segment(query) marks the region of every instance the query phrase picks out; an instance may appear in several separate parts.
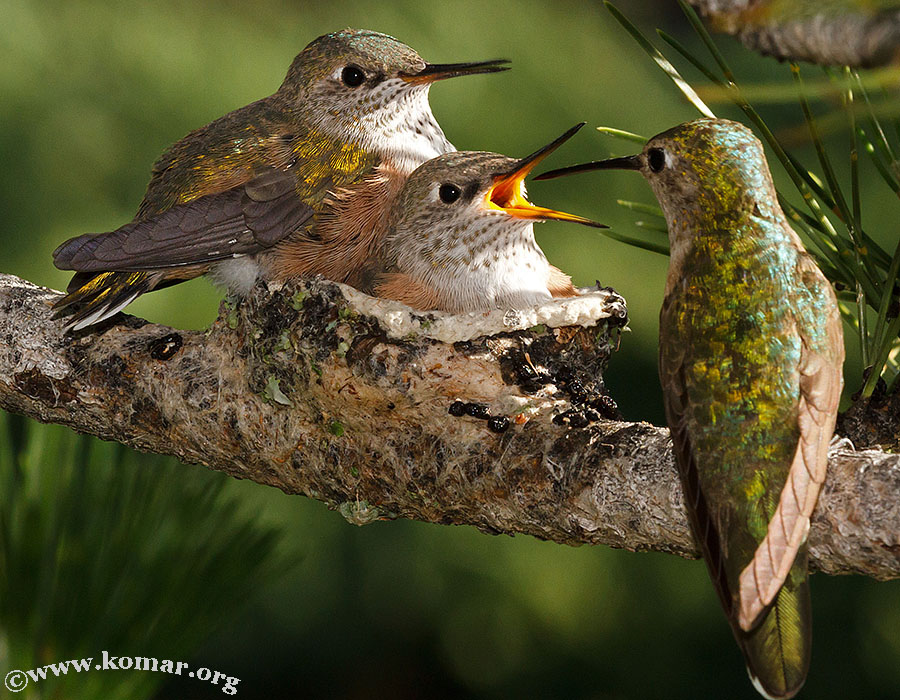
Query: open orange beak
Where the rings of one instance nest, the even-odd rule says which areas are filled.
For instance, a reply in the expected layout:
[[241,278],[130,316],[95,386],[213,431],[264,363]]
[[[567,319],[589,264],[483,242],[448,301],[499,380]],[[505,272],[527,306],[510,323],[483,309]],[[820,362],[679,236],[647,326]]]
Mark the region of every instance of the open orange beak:
[[426,64],[424,69],[416,73],[401,73],[399,77],[408,83],[421,85],[428,84],[441,80],[454,77],[498,72],[508,70],[510,66],[504,65],[510,62],[504,58],[490,61],[464,63],[442,64]]
[[523,195],[523,182],[527,175],[546,157],[576,133],[586,123],[582,122],[569,130],[549,144],[530,155],[516,162],[515,166],[509,171],[496,175],[494,183],[485,196],[488,209],[501,210],[516,218],[535,220],[545,220],[552,219],[573,222],[599,228],[607,228],[606,225],[575,215],[533,205]]

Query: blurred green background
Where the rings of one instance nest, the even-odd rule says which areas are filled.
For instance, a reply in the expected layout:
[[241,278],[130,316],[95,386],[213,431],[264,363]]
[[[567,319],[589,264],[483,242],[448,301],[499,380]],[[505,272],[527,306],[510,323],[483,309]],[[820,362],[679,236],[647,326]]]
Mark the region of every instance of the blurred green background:
[[[567,548],[526,538],[490,537],[473,530],[394,521],[356,529],[321,504],[194,467],[162,466],[151,458],[121,454],[109,470],[110,454],[88,440],[76,440],[15,420],[7,438],[29,458],[9,458],[0,514],[15,524],[24,493],[37,494],[32,534],[60,508],[104,513],[102,525],[52,540],[28,541],[20,551],[6,542],[0,566],[7,582],[34,577],[38,560],[68,598],[66,632],[46,613],[49,595],[21,585],[0,587],[0,670],[100,653],[171,656],[239,677],[242,698],[755,698],[701,562],[598,548]],[[453,3],[333,1],[130,2],[5,0],[0,10],[0,186],[2,270],[61,289],[68,276],[52,267],[50,252],[63,240],[81,232],[110,230],[132,218],[158,153],[190,130],[277,89],[294,55],[319,34],[352,25],[394,34],[434,62],[510,58],[513,71],[438,84],[432,91],[432,108],[450,140],[460,148],[524,156],[580,120],[650,135],[698,115],[597,1],[459,0]],[[815,638],[812,670],[803,698],[900,697],[900,584],[817,575],[814,579]],[[574,276],[576,283],[612,285],[628,299],[632,330],[611,362],[607,383],[628,419],[663,423],[655,366],[657,321],[667,259],[608,240],[590,229],[550,221],[538,228],[539,241],[552,261]],[[616,206],[616,198],[652,202],[648,188],[634,173],[610,173],[531,185],[532,201],[588,216],[633,233],[634,215]],[[140,492],[169,504],[173,524],[188,505],[167,491],[216,492],[205,523],[179,529],[146,526],[138,508],[106,512],[122,496],[114,482],[168,469],[179,478],[142,478]],[[215,317],[220,292],[201,280],[140,298],[131,312],[173,326],[202,328]],[[122,610],[121,578],[136,574],[109,554],[109,539],[123,527],[134,534],[136,551],[181,551],[140,572],[151,589],[157,576],[169,583],[139,610]],[[648,32],[659,25],[692,47],[698,45],[674,2],[620,0],[618,6]],[[875,237],[896,236],[896,200],[863,164],[864,222]],[[158,625],[155,606],[169,597],[204,600],[204,590],[218,590],[217,611],[203,610],[203,629],[195,634],[190,612],[178,611],[193,636],[187,645],[175,625]],[[586,129],[553,156],[547,167],[633,152],[634,147]],[[749,54],[729,38],[718,43],[746,82],[790,82],[788,67]],[[144,692],[161,699],[220,697],[220,690],[197,680],[159,677]],[[227,527],[218,542],[197,549],[195,533],[216,530],[218,522],[257,533],[261,561],[229,547]],[[119,672],[110,690],[73,685],[58,697],[147,697],[122,684],[134,672]],[[761,107],[771,124],[788,131],[803,123],[796,103]],[[79,474],[102,475],[107,492],[81,491],[77,503],[58,500]],[[859,386],[852,357],[847,374],[849,390]],[[26,440],[58,445],[44,455]],[[812,164],[810,148],[795,142],[798,154]],[[81,470],[69,466],[72,451],[82,454]],[[717,115],[737,117],[737,111],[716,104]],[[56,482],[45,470],[66,463]],[[29,637],[39,627],[52,646]],[[54,533],[75,525],[60,516]],[[96,623],[106,600],[105,625]],[[844,147],[839,133],[828,144]]]

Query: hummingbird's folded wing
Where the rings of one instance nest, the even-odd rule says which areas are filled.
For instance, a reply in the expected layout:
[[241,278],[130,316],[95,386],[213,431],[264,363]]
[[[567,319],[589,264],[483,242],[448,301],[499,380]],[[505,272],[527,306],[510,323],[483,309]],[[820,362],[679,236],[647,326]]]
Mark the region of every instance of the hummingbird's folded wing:
[[240,186],[174,206],[160,214],[127,224],[112,232],[100,234],[85,234],[71,239],[59,246],[53,254],[55,267],[82,272],[131,271],[151,270],[206,263],[245,254],[257,253],[274,245],[295,231],[313,216],[313,209],[298,196],[295,191],[296,175],[292,171],[270,168]]
[[[810,524],[810,518],[826,475],[828,449],[834,429],[843,382],[842,369],[844,354],[840,317],[835,300],[822,312],[797,320],[797,327],[802,343],[799,370],[799,389],[798,423],[800,428],[800,439],[775,513],[768,525],[766,537],[760,542],[752,560],[740,574],[740,603],[739,620],[742,628],[749,631],[772,602],[787,577],[799,548],[805,542]],[[798,274],[815,299],[834,298],[831,286],[809,257],[804,255],[800,259]]]

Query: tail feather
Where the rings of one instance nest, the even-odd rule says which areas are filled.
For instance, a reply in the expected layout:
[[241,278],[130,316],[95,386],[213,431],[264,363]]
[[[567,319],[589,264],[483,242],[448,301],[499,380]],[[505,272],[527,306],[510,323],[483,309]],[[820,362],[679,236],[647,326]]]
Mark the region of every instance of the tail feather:
[[[67,317],[66,332],[78,331],[101,322],[117,314],[140,295],[154,289],[161,280],[158,272],[105,272],[90,277],[87,281],[77,279],[84,273],[77,274],[69,286],[69,293],[57,301],[53,306],[55,311],[54,318]],[[80,287],[72,288],[81,281]]]
[[95,272],[76,272],[70,280],[66,288],[66,293],[72,293],[77,291],[89,283],[99,274]]
[[747,663],[747,669],[754,686],[763,697],[782,699],[794,697],[802,688],[809,669],[811,642],[811,611],[809,585],[806,573],[806,554],[802,553],[794,565],[786,581],[769,609],[755,628],[750,633],[741,631],[735,624],[735,632]]

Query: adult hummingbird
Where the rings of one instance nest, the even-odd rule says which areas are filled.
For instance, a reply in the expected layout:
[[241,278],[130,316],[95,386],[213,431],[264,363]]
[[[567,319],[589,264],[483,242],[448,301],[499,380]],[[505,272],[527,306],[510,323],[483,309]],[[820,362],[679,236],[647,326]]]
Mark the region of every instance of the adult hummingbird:
[[76,271],[65,296],[56,305],[61,315],[72,312],[68,328],[76,331],[111,317],[143,293],[208,273],[235,291],[247,291],[258,277],[276,280],[302,274],[321,274],[333,280],[352,282],[353,273],[371,255],[391,199],[408,174],[424,161],[453,149],[430,110],[428,95],[431,84],[440,79],[506,70],[505,60],[450,64],[428,64],[412,48],[385,34],[349,29],[316,38],[294,59],[280,88],[270,96],[232,112],[192,132],[170,147],[154,164],[150,183],[133,221],[110,233],[81,235],[65,242],[54,253],[55,266]]
[[569,276],[550,264],[534,239],[533,222],[554,219],[602,227],[586,218],[533,205],[525,198],[524,178],[542,160],[583,126],[583,122],[527,157],[516,159],[489,152],[452,152],[437,157],[418,167],[408,178],[393,204],[386,233],[373,265],[366,271],[363,289],[376,296],[398,300],[416,309],[461,312],[506,308],[526,308],[557,298],[577,295]]
[[805,249],[780,208],[761,144],[745,126],[727,120],[703,119],[677,126],[652,138],[639,155],[601,161],[551,172],[537,178],[598,169],[638,170],[649,182],[666,216],[671,252],[660,322],[659,368],[668,421],[692,527],[756,689],[767,698],[792,698],[804,684],[810,660],[811,620],[806,541],[811,515],[824,479],[842,385],[843,348],[841,323],[833,289]]

